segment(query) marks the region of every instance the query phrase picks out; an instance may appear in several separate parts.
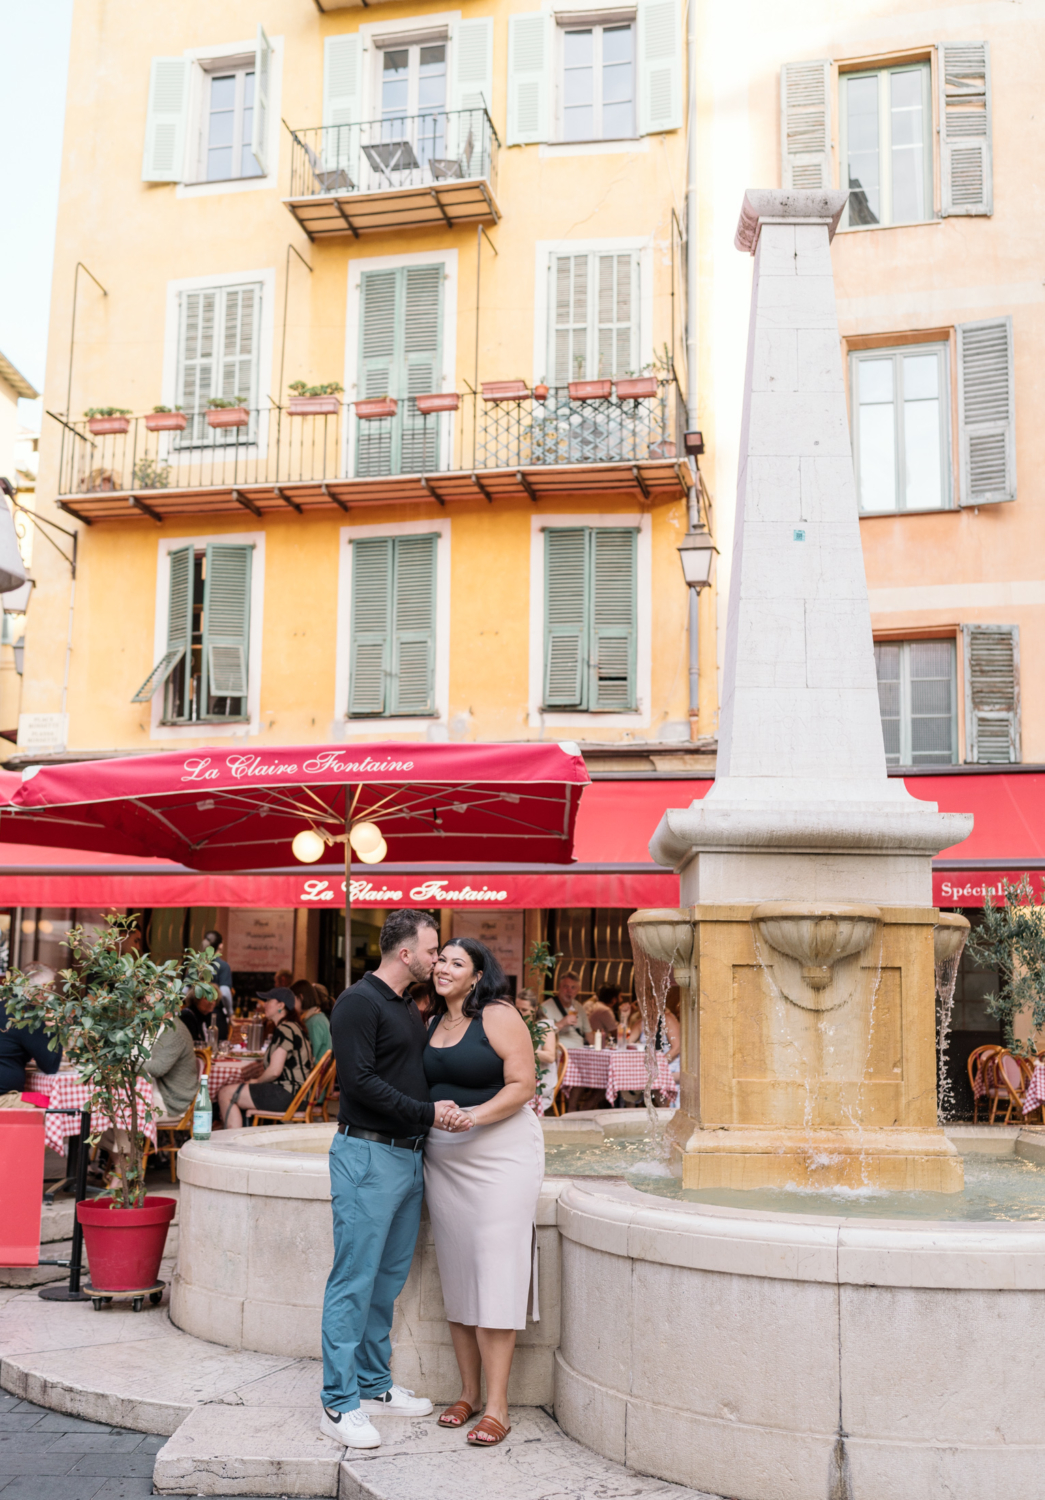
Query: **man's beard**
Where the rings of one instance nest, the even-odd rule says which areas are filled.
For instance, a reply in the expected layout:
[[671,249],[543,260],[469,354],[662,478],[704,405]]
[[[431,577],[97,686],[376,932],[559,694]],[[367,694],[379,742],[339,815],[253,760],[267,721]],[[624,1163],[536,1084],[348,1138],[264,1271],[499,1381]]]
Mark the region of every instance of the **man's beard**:
[[430,961],[415,953],[409,960],[407,965],[409,973],[415,982],[428,983],[431,978],[432,971],[434,967],[434,960]]

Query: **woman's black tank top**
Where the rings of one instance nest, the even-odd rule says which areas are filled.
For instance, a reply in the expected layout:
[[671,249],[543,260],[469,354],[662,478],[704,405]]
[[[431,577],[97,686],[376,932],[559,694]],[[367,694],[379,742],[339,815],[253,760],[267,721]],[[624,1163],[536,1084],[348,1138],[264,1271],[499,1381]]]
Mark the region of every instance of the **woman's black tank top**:
[[[463,1107],[478,1105],[492,1099],[504,1086],[503,1063],[486,1036],[481,1013],[472,1019],[458,1042],[448,1047],[436,1048],[429,1043],[424,1050],[423,1063],[432,1101],[451,1100]],[[429,1038],[439,1022],[435,1017],[427,1029]]]

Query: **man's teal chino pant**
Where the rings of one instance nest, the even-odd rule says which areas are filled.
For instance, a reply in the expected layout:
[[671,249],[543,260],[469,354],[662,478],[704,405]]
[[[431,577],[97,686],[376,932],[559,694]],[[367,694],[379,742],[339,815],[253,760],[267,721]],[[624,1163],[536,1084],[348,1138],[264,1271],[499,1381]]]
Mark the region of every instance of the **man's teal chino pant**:
[[322,1328],[324,1379],[322,1403],[333,1411],[348,1412],[358,1408],[361,1400],[381,1395],[390,1388],[391,1327],[395,1300],[406,1282],[417,1238],[423,1192],[423,1153],[349,1136],[337,1131],[331,1145],[329,1158],[333,1211],[334,1257],[324,1296]]

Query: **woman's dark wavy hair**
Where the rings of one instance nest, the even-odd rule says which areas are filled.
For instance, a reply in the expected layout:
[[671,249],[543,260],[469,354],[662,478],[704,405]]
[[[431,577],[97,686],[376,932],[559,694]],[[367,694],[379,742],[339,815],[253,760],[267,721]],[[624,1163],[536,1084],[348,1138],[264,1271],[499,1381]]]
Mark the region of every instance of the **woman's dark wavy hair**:
[[[498,1002],[511,1004],[509,983],[499,963],[493,954],[483,943],[468,937],[450,939],[443,947],[443,951],[451,946],[460,948],[467,953],[476,972],[482,971],[479,980],[464,1002],[463,1014],[471,1019],[479,1014],[488,1004]],[[448,1009],[446,999],[433,989],[433,1003],[429,1015],[434,1018],[444,1015]]]

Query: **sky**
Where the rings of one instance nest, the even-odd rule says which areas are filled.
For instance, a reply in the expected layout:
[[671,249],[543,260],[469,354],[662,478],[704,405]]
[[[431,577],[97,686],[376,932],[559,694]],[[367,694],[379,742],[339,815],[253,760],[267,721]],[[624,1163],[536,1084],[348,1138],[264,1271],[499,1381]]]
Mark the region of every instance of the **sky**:
[[[58,201],[65,94],[73,0],[0,0],[0,56],[3,60],[4,129],[0,130],[0,203],[4,204],[0,232],[0,350],[37,389],[42,389],[45,367],[54,238]],[[28,426],[39,427],[41,402],[19,402],[20,419]]]

